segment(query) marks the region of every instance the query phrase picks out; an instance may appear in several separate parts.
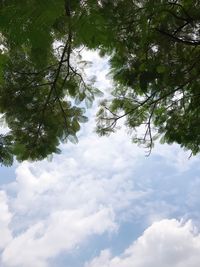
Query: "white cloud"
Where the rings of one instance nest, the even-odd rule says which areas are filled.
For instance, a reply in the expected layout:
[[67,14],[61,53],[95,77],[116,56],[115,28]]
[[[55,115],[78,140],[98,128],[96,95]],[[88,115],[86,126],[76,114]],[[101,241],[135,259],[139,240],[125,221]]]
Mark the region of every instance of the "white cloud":
[[166,163],[170,166],[171,166],[175,167],[177,171],[182,172],[188,171],[192,166],[194,164],[198,162],[199,160],[199,155],[190,157],[191,151],[186,151],[177,144],[169,145],[165,144],[161,144],[158,142],[157,141],[154,148],[152,151],[152,155],[158,155],[165,159]]
[[11,232],[9,228],[9,224],[11,221],[12,216],[10,211],[9,210],[7,200],[7,196],[4,191],[0,191],[0,250],[4,248],[9,242],[11,240],[12,236]]
[[5,134],[9,132],[9,128],[8,128],[6,123],[3,117],[3,115],[4,114],[0,113],[0,134]]
[[200,267],[200,260],[199,256],[200,252],[200,235],[196,233],[196,229],[190,221],[184,224],[174,219],[172,220],[164,220],[155,223],[146,230],[141,237],[138,238],[122,255],[118,256],[112,257],[111,252],[108,250],[102,251],[99,257],[96,258],[85,264],[85,267],[144,267],[148,266],[161,267]]
[[3,267],[22,267],[31,266],[44,267],[48,266],[49,259],[57,256],[63,251],[68,252],[86,240],[89,236],[102,234],[106,232],[112,232],[116,230],[122,214],[129,213],[129,209],[135,201],[146,196],[147,192],[138,190],[135,190],[134,184],[133,173],[134,167],[137,160],[137,153],[130,149],[131,143],[121,132],[109,139],[95,137],[94,133],[82,137],[82,140],[78,146],[68,144],[65,148],[65,153],[56,157],[53,162],[45,162],[31,163],[25,162],[19,165],[16,171],[16,180],[14,188],[16,193],[10,200],[10,207],[15,215],[12,221],[12,228],[15,232],[15,236],[5,248],[2,254]]
[[48,266],[48,259],[54,257],[64,250],[68,251],[72,249],[87,237],[93,234],[101,234],[107,230],[115,230],[115,225],[113,222],[113,213],[108,209],[104,208],[91,214],[85,214],[85,211],[80,209],[74,210],[64,210],[52,213],[47,220],[39,222],[31,226],[23,233],[13,239],[3,252],[2,261],[5,266],[34,267],[44,267]]
[[92,65],[85,69],[85,73],[86,73],[88,77],[95,76],[96,76],[96,81],[95,85],[106,94],[107,94],[109,89],[112,85],[112,83],[110,79],[108,79],[108,76],[107,76],[109,72],[110,71],[108,62],[109,58],[110,57],[100,57],[98,51],[90,51],[85,49],[85,50],[82,51],[82,56],[84,61],[85,60],[93,63],[92,64]]

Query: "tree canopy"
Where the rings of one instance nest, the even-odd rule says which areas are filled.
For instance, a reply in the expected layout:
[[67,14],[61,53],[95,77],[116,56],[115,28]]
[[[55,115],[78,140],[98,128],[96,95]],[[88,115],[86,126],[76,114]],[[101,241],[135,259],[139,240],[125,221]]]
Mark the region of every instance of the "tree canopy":
[[[163,142],[171,143],[176,142],[196,155],[200,149],[200,92],[199,88],[200,82],[200,1],[181,0],[171,1],[102,0],[47,0],[7,0],[0,2],[0,39],[1,43],[0,62],[0,111],[10,130],[6,135],[0,135],[0,163],[7,165],[12,164],[14,155],[19,160],[39,160],[59,151],[58,147],[60,142],[69,141],[77,142],[77,133],[80,128],[80,124],[87,121],[84,105],[90,106],[96,95],[101,93],[98,89],[94,88],[92,80],[85,79],[81,66],[80,51],[82,47],[99,50],[101,55],[110,54],[111,75],[114,81],[113,95],[112,100],[103,100],[97,115],[97,131],[101,136],[115,131],[118,121],[123,118],[127,127],[132,134],[133,141],[144,144],[151,150],[154,140],[160,136]],[[143,135],[137,134],[137,128],[143,126]]]

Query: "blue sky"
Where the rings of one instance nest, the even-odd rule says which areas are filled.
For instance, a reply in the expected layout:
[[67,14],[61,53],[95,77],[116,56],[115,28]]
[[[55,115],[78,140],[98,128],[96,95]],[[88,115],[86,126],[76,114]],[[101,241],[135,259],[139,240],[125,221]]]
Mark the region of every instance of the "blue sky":
[[[199,196],[200,188],[199,156],[188,159],[190,153],[184,151],[176,145],[169,146],[157,144],[149,157],[145,157],[145,151],[132,143],[124,128],[109,137],[99,138],[94,132],[96,105],[89,111],[90,121],[84,125],[80,135],[78,145],[68,144],[62,145],[62,154],[54,156],[52,161],[16,163],[12,168],[0,168],[0,266],[5,267],[103,267],[144,267],[148,266],[161,267],[200,267],[200,241],[199,230],[200,200]],[[97,86],[104,90],[109,90],[111,83],[106,77],[108,70],[107,60],[98,57],[97,53],[85,52],[85,58],[94,62],[93,67],[87,70],[87,75],[97,75]]]

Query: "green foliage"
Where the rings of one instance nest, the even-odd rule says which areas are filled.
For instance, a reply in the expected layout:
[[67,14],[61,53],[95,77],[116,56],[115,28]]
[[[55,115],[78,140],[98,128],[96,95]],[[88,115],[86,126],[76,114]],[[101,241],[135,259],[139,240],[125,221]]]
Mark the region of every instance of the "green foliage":
[[0,135],[0,164],[2,164],[6,166],[8,166],[12,165],[13,161],[13,157],[12,144],[12,136],[10,135]]
[[[153,141],[161,135],[163,142],[171,143],[176,142],[194,154],[198,153],[200,149],[199,106],[200,60],[200,6],[199,1],[180,0],[176,1],[136,1],[128,0],[102,1],[90,0],[83,1],[75,0],[42,1],[36,0],[9,0],[0,2],[0,111],[10,130],[7,136],[0,136],[0,163],[7,165],[11,164],[14,155],[19,160],[40,160],[54,153],[59,153],[59,143],[69,141],[77,143],[77,135],[82,123],[87,121],[84,106],[90,108],[95,97],[101,95],[100,91],[94,87],[94,81],[88,81],[84,74],[84,67],[87,62],[81,62],[78,50],[83,46],[90,49],[99,49],[101,55],[110,54],[111,71],[115,84],[112,101],[103,101],[97,116],[97,132],[101,135],[108,134],[115,131],[119,120],[124,119],[125,124],[133,135],[133,141],[147,145],[149,152],[153,145]],[[144,127],[144,136],[138,136],[136,131],[140,127]]]
[[[2,43],[4,50],[0,56],[0,111],[9,128],[10,144],[7,144],[7,137],[2,138],[3,145],[0,148],[0,162],[3,164],[11,163],[10,156],[15,155],[18,160],[40,160],[53,153],[59,153],[59,143],[69,141],[77,143],[77,133],[80,129],[80,124],[86,122],[87,118],[84,115],[85,109],[77,105],[83,101],[86,101],[87,106],[91,106],[95,94],[98,93],[96,89],[93,90],[91,83],[84,81],[81,70],[77,70],[71,62],[71,57],[79,43],[75,45],[74,38],[77,32],[74,32],[75,10],[79,5],[79,1],[73,1],[73,5],[68,1],[41,1],[33,0],[31,1],[6,1],[6,3],[1,3],[1,16],[0,27]],[[76,105],[72,104],[74,101]]]
[[[103,104],[97,116],[98,123],[96,131],[100,134],[107,134],[114,131],[119,120],[124,118],[126,125],[132,133],[134,142],[146,144],[150,152],[153,145],[153,141],[158,137],[162,137],[162,141],[169,143],[175,142],[187,149],[191,150],[194,155],[200,151],[199,105],[200,67],[198,63],[200,58],[200,33],[199,29],[200,15],[200,6],[199,1],[126,1],[104,2],[104,9],[106,9],[110,27],[115,34],[114,49],[111,55],[111,67],[116,86],[113,92],[114,99],[109,103]],[[139,127],[144,127],[143,135],[138,135],[135,131]]]

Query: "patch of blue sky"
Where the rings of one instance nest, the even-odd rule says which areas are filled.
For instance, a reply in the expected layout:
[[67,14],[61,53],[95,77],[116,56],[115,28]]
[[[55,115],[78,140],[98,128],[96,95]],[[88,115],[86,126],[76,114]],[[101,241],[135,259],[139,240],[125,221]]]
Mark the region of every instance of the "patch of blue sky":
[[99,252],[105,249],[110,248],[113,255],[118,255],[122,253],[124,249],[140,236],[143,232],[145,230],[144,225],[142,226],[141,222],[135,222],[125,222],[120,225],[119,229],[116,233],[110,234],[104,234],[100,236],[92,236],[85,242],[81,245],[70,252],[66,253],[67,252],[60,253],[56,258],[52,260],[50,266],[55,267],[59,266],[60,267],[73,266],[79,267],[83,267],[84,263],[91,260],[99,255]]
[[16,166],[14,165],[10,167],[1,166],[0,169],[0,188],[1,186],[2,185],[7,184],[15,180],[15,170]]

